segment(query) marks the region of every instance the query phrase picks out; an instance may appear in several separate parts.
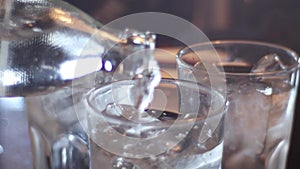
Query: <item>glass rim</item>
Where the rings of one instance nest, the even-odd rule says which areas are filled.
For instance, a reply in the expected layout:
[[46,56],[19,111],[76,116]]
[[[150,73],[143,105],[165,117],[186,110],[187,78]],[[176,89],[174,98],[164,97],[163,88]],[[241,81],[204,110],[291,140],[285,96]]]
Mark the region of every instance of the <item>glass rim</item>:
[[[216,105],[219,107],[215,108],[210,108],[205,118],[201,116],[192,118],[193,119],[195,119],[195,123],[199,123],[203,122],[209,118],[213,118],[217,117],[226,113],[227,101],[226,96],[222,95],[222,93],[214,89],[212,89],[206,86],[199,83],[189,81],[185,80],[169,78],[162,78],[159,84],[171,84],[178,85],[180,89],[180,85],[184,85],[185,86],[190,85],[192,88],[195,84],[197,87],[196,91],[197,90],[201,92],[201,91],[206,93],[203,94],[207,94],[211,96],[214,95],[219,95],[217,96],[213,96],[222,99],[217,102],[222,104],[217,104],[211,105],[214,103],[210,102],[210,107]],[[92,100],[96,98],[96,94],[100,92],[101,94],[100,90],[107,91],[111,91],[112,87],[112,85],[118,84],[124,86],[132,86],[135,81],[136,80],[120,80],[122,81],[118,81],[111,83],[107,84],[103,86],[96,87],[92,89],[86,94],[85,98],[86,102],[88,105],[93,111],[93,115],[95,115],[100,116],[97,114],[101,113],[99,109],[92,102]],[[180,125],[185,125],[186,122],[191,120],[191,118],[183,119],[177,119],[177,118],[173,120],[152,122],[147,123],[141,123],[146,126],[148,125],[151,126],[158,124],[161,126],[169,126],[174,124],[171,122],[177,121]],[[135,123],[135,122],[127,122],[123,124],[129,124]],[[212,115],[209,114],[211,110],[212,109],[213,109],[213,111]],[[211,97],[211,100],[213,100],[213,97]],[[108,120],[111,118],[107,118]]]
[[[215,41],[199,43],[191,45],[191,46],[181,48],[177,53],[176,56],[176,60],[180,62],[181,66],[182,66],[189,69],[194,69],[194,67],[190,65],[189,65],[184,61],[182,60],[182,56],[191,52],[193,52],[197,51],[197,46],[198,47],[212,46],[212,50],[216,51],[214,46],[226,44],[229,45],[239,44],[244,45],[254,45],[267,47],[275,49],[278,49],[287,52],[288,56],[289,56],[294,59],[295,63],[289,66],[283,71],[284,70],[265,72],[251,72],[245,73],[235,72],[237,73],[229,72],[222,72],[218,71],[222,74],[224,74],[230,76],[270,76],[274,75],[288,72],[292,72],[300,68],[300,59],[297,53],[293,50],[285,46],[271,43],[267,42],[258,41],[250,40],[215,40]],[[193,48],[196,48],[196,50],[193,50]]]

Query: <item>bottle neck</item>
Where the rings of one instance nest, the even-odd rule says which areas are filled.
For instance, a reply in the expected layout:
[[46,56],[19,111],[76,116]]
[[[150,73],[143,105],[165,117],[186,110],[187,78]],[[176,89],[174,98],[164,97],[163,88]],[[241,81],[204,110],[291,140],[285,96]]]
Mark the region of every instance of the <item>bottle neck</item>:
[[[122,31],[109,28],[100,24],[90,17],[74,7],[61,0],[0,0],[0,20],[0,97],[7,95],[16,96],[38,91],[51,90],[55,87],[63,86],[69,82],[86,76],[97,71],[105,80],[112,74],[116,75],[121,78],[127,79],[132,76],[140,72],[141,69],[147,69],[153,61],[152,50],[155,46],[155,35],[145,32],[141,32],[126,29]],[[109,70],[105,70],[103,66],[99,70],[96,60],[101,64],[110,63],[113,69]],[[95,68],[86,65],[87,61],[91,64],[97,64]],[[79,63],[83,65],[84,69],[78,68]]]

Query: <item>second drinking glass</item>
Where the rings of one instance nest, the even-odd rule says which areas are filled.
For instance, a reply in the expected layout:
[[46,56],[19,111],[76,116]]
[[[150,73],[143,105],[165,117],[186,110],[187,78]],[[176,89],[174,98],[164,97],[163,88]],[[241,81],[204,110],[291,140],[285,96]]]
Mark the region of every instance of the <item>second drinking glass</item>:
[[[225,122],[224,149],[223,168],[228,169],[284,169],[286,164],[290,140],[294,110],[298,84],[299,72],[299,58],[296,53],[289,49],[281,46],[266,43],[247,41],[217,41],[212,43],[197,44],[188,48],[182,49],[178,54],[177,60],[179,75],[179,79],[192,80],[210,86],[227,93],[229,104],[228,111]],[[212,66],[220,71],[212,72]],[[220,84],[227,84],[225,85],[215,85],[215,83]]]

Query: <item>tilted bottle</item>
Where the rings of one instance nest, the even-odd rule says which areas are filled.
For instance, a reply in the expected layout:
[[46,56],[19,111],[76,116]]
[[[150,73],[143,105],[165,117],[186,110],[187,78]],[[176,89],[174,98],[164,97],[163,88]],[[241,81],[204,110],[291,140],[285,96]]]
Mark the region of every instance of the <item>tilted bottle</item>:
[[[154,48],[155,35],[147,32],[143,33],[130,30],[118,31],[104,27],[96,21],[76,8],[60,0],[0,0],[0,97],[21,96],[25,97],[28,114],[29,125],[35,169],[73,169],[78,168],[82,169],[89,168],[88,136],[79,123],[81,116],[74,108],[74,104],[80,99],[81,95],[94,85],[107,83],[115,79],[132,78],[142,68],[146,68],[153,58],[150,51]],[[139,53],[140,50],[146,50],[143,54]],[[131,60],[125,61],[129,55]]]

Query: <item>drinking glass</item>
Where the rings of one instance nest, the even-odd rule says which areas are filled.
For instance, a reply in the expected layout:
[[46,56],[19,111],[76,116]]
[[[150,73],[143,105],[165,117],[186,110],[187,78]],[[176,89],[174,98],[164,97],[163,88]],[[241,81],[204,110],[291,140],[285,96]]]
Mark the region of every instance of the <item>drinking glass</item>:
[[[226,86],[219,85],[218,91],[226,91],[229,104],[228,111],[225,120],[225,124],[223,164],[223,168],[228,169],[285,169],[290,141],[294,110],[298,84],[299,72],[299,58],[296,53],[285,47],[273,44],[251,41],[216,41],[211,43],[198,44],[181,50],[177,56],[178,71],[180,79],[190,80],[210,86],[214,83],[226,83]],[[219,69],[219,73],[209,71],[211,66]],[[210,80],[214,77],[214,81]]]
[[223,127],[224,115],[226,111],[225,97],[218,92],[196,83],[171,79],[162,79],[152,95],[152,101],[144,111],[139,111],[136,107],[136,91],[135,86],[136,80],[114,82],[114,83],[98,88],[91,90],[85,100],[85,106],[77,111],[88,111],[88,120],[91,156],[91,165],[93,169],[115,169],[119,168],[142,169],[151,169],[149,168],[164,169],[168,168],[177,169],[200,169],[204,168],[219,169],[221,165],[221,161],[223,145]]

